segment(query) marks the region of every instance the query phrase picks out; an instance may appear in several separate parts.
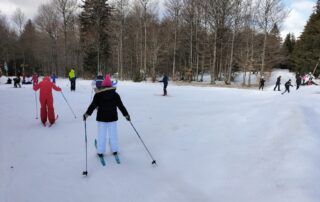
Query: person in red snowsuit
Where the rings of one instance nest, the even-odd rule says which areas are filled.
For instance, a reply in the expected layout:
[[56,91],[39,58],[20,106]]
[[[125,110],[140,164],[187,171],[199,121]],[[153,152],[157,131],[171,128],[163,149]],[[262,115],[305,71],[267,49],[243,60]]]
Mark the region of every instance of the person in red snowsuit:
[[50,77],[46,76],[48,77],[44,77],[42,81],[38,84],[34,84],[33,88],[36,92],[39,88],[40,90],[40,94],[41,114],[41,120],[44,125],[46,124],[48,118],[48,120],[51,125],[55,123],[55,117],[53,103],[52,89],[57,90],[55,91],[61,92],[61,88],[57,87],[55,84],[50,81]]

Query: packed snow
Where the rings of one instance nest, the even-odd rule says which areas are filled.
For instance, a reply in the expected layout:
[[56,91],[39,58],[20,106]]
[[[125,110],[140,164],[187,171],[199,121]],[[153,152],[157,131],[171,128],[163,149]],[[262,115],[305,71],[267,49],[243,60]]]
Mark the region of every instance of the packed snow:
[[107,167],[102,167],[96,156],[95,148],[93,143],[97,132],[95,113],[87,119],[88,143],[88,177],[82,176],[85,166],[84,124],[82,117],[92,98],[91,81],[78,80],[76,92],[70,92],[68,79],[58,79],[56,84],[62,88],[65,95],[77,116],[76,120],[59,92],[54,92],[54,102],[55,110],[59,117],[56,124],[51,127],[43,127],[36,117],[35,93],[30,85],[17,89],[10,85],[0,84],[0,108],[1,113],[0,128],[0,202],[130,202],[199,202],[320,202],[320,134],[320,90],[318,86],[303,86],[297,92],[293,87],[291,93],[283,95],[273,91],[273,83],[266,87],[265,91],[208,87],[176,86],[170,83],[168,89],[168,97],[161,96],[163,86],[159,83],[145,83],[119,82],[117,90],[130,114],[132,121],[157,162],[158,166],[151,166],[151,160],[131,126],[119,112],[118,131],[120,142],[120,166],[116,163],[110,152],[106,154]]

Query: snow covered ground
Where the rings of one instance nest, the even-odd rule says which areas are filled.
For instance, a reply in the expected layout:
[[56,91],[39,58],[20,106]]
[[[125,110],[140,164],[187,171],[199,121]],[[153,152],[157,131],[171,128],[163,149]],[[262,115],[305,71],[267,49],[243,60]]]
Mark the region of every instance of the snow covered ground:
[[87,121],[88,139],[88,177],[81,176],[85,165],[84,125],[81,117],[89,105],[91,97],[90,81],[79,80],[76,92],[70,92],[67,80],[59,79],[58,83],[77,115],[75,119],[60,93],[54,92],[55,109],[59,117],[57,123],[50,128],[41,126],[40,121],[35,119],[35,96],[30,86],[24,86],[20,89],[15,89],[11,86],[0,84],[0,202],[7,202],[152,202],[214,202],[320,202],[320,107],[320,90],[318,86],[303,87],[298,91],[292,89],[292,93],[284,95],[273,91],[271,85],[264,91],[223,88],[168,86],[169,97],[161,97],[162,84],[153,84],[122,82],[118,84],[118,91],[131,116],[132,121],[157,161],[158,167],[151,166],[151,161],[129,123],[119,114],[118,129],[121,149],[120,154],[122,164],[118,165],[108,152],[106,158],[108,166],[102,167],[97,159],[93,142],[97,132],[95,114]]

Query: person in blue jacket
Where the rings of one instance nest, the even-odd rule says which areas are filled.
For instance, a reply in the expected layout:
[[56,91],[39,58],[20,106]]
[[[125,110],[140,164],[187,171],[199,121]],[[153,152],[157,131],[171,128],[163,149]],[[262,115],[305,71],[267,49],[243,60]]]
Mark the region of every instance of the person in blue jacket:
[[55,85],[56,81],[57,76],[53,73],[51,76],[52,83],[54,83]]

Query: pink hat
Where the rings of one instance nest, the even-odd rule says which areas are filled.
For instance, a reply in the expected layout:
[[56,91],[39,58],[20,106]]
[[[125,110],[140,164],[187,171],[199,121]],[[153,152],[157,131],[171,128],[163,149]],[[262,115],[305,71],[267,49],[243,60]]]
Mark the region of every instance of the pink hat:
[[112,87],[112,83],[110,77],[109,73],[108,75],[107,73],[106,75],[101,85],[101,86],[106,87]]

